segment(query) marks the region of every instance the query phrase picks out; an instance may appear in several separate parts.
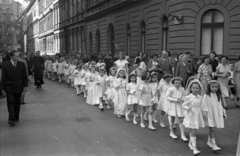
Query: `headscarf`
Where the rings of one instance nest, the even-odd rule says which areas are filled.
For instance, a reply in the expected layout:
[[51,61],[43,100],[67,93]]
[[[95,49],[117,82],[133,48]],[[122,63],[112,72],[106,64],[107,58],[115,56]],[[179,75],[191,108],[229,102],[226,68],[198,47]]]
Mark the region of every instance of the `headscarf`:
[[191,91],[192,84],[194,83],[198,83],[198,84],[200,88],[199,87],[200,91],[200,93],[199,91],[200,95],[203,95],[204,94],[204,90],[201,83],[198,79],[195,79],[191,81],[188,86],[186,91],[187,95],[189,95]]
[[119,77],[119,73],[120,71],[124,71],[125,75],[125,77],[127,77],[127,73],[125,69],[121,68],[120,67],[117,71],[116,77],[118,78]]

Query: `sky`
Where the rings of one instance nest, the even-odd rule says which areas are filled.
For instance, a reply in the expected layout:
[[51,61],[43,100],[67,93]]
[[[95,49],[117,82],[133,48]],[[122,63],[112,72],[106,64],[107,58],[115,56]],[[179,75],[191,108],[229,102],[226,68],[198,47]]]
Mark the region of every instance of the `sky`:
[[21,3],[23,8],[26,8],[30,1],[28,0],[13,0],[20,3]]

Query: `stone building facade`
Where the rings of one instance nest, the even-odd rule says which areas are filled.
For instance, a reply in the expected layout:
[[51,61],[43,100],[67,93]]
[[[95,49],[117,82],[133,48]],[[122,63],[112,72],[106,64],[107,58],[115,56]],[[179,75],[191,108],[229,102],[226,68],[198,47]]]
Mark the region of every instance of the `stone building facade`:
[[197,57],[198,56],[206,55],[212,50],[216,51],[218,55],[227,55],[234,58],[240,53],[240,0],[86,0],[59,0],[60,18],[60,52],[67,52],[92,53],[107,52],[116,53],[120,51],[124,51],[132,57],[141,52],[159,53],[163,50],[168,50],[174,54],[188,51]]

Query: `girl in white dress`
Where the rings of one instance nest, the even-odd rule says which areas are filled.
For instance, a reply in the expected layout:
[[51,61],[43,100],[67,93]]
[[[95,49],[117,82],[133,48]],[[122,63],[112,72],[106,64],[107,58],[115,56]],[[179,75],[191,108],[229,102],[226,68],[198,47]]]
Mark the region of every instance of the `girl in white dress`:
[[159,90],[160,99],[159,100],[157,109],[160,110],[160,127],[166,127],[164,123],[164,119],[163,118],[167,111],[168,105],[168,101],[166,97],[167,90],[172,87],[173,87],[172,82],[171,84],[172,75],[170,74],[165,74],[161,80],[160,81],[158,86],[159,86],[158,90]]
[[105,93],[106,101],[107,105],[107,109],[110,109],[110,104],[114,102],[114,98],[115,92],[114,84],[116,80],[116,76],[117,70],[115,67],[111,67],[110,70],[110,74],[107,79],[106,82],[107,80],[106,86],[107,84],[106,88],[107,86]]
[[174,134],[173,127],[174,121],[177,116],[179,120],[179,125],[181,133],[181,138],[184,142],[188,140],[185,135],[184,132],[184,127],[182,123],[183,121],[184,116],[184,112],[182,106],[185,96],[185,91],[183,87],[182,86],[182,78],[178,77],[174,77],[172,80],[172,85],[173,83],[174,87],[169,88],[166,94],[166,95],[168,102],[168,106],[167,111],[166,113],[170,116],[169,119],[170,133],[170,137],[172,137],[174,139],[179,138]]
[[153,72],[152,72],[150,76],[150,81],[149,85],[151,90],[151,95],[152,99],[151,101],[151,105],[150,105],[148,110],[149,114],[148,119],[149,117],[149,125],[151,125],[150,128],[151,126],[154,130],[154,127],[152,126],[152,122],[156,123],[159,122],[155,119],[156,115],[157,106],[159,102],[159,98],[158,83],[158,78],[157,73]]
[[87,68],[87,64],[84,64],[81,71],[81,81],[79,82],[81,90],[83,91],[84,97],[86,97],[86,88],[85,90],[86,82],[86,78]]
[[133,119],[133,123],[136,124],[137,124],[136,118],[137,116],[138,101],[137,90],[138,92],[138,87],[136,81],[136,76],[135,74],[131,74],[129,77],[129,83],[128,83],[126,88],[128,95],[128,107],[130,107],[130,108],[127,112],[125,116],[126,120],[129,121],[130,121],[129,118],[129,114],[133,112],[134,114]]
[[95,63],[91,63],[90,67],[90,71],[91,71],[88,77],[88,87],[87,96],[86,103],[90,105],[99,105],[100,103],[99,97],[98,94],[98,85],[96,85],[97,81],[98,72],[97,74],[96,70]]
[[204,91],[199,80],[195,79],[189,83],[187,90],[187,95],[183,103],[183,109],[187,111],[185,111],[185,116],[183,122],[183,124],[185,127],[190,129],[190,137],[188,147],[192,150],[194,155],[201,153],[197,148],[196,143],[196,131],[197,129],[205,127],[204,121],[202,115],[201,109],[202,101],[202,96],[201,96]]
[[49,58],[48,60],[48,64],[47,62],[46,66],[48,73],[47,72],[48,79],[51,79],[52,77],[52,73],[51,75],[52,71],[52,63],[53,63],[51,58]]
[[99,109],[102,111],[104,110],[103,105],[103,99],[106,88],[106,76],[105,74],[106,72],[104,68],[100,68],[99,71],[99,75],[97,77],[97,83],[96,83],[98,86],[98,95],[100,103],[99,105]]
[[119,52],[119,59],[113,63],[116,65],[117,69],[125,69],[125,70],[128,76],[128,66],[129,62],[126,60],[123,52]]
[[70,63],[69,72],[69,81],[71,86],[75,85],[74,84],[74,74],[73,74],[76,68],[76,64],[73,60],[71,64]]
[[75,69],[74,73],[73,71],[74,82],[74,86],[76,89],[76,94],[79,95],[80,94],[79,85],[79,78],[81,70],[81,68],[79,65],[77,69]]
[[206,94],[203,96],[202,105],[203,117],[205,121],[206,119],[206,126],[210,127],[209,128],[209,135],[207,145],[214,151],[220,150],[221,148],[217,146],[215,139],[215,135],[214,133],[216,128],[224,128],[224,117],[226,117],[226,112],[224,108],[223,107],[222,96],[220,87],[219,82],[215,80],[210,80],[212,81],[209,81]]
[[[148,108],[151,104],[151,98],[152,100],[151,93],[151,89],[149,85],[149,82],[147,73],[143,73],[141,78],[143,82],[141,84],[139,87],[139,104],[141,107],[141,122],[140,126],[143,128],[145,128],[144,119],[144,115],[147,111]],[[150,124],[152,123],[149,123],[149,127],[147,127],[151,130],[155,130],[155,128]]]
[[70,63],[68,60],[64,65],[64,70],[65,68],[64,73],[64,79],[67,83],[69,86],[69,76],[70,72],[69,74],[70,67]]
[[121,117],[125,115],[127,110],[127,94],[126,90],[127,80],[127,74],[125,70],[126,69],[118,69],[117,75],[117,78],[114,84],[115,91],[114,100],[114,114],[115,114],[119,117]]
[[63,67],[64,63],[63,65],[63,60],[64,59],[60,58],[58,63],[57,66],[57,72],[59,80],[59,82],[62,82],[64,71],[63,72]]
[[52,69],[53,73],[52,74],[52,80],[56,80],[57,76],[57,62],[55,59],[52,64]]

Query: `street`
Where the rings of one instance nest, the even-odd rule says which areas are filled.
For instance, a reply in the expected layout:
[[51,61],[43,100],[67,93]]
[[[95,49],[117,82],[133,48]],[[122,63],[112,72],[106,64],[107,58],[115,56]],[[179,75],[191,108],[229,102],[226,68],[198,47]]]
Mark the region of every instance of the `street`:
[[[119,118],[113,115],[113,110],[106,110],[102,112],[95,106],[87,105],[83,96],[77,96],[74,89],[63,83],[50,81],[45,79],[45,83],[42,89],[37,90],[33,85],[33,81],[31,78],[29,89],[26,95],[26,105],[21,105],[20,119],[20,123],[17,123],[15,127],[11,127],[7,124],[8,114],[6,104],[6,99],[0,99],[0,156],[192,156],[192,151],[188,149],[188,144],[183,142],[179,139],[174,140],[169,137],[169,133],[167,121],[167,117],[165,117],[166,128],[162,128],[157,124],[153,125],[158,129],[155,131],[151,131],[146,128],[142,129],[139,125],[135,125],[131,122],[127,122],[124,118]],[[207,147],[206,143],[208,134],[208,128],[201,129],[197,131],[197,144],[202,156],[235,156],[240,127],[240,108],[236,108],[231,100],[229,100],[227,113],[228,117],[225,121],[225,128],[216,130],[216,138],[217,144],[223,149],[217,153],[213,153],[211,149]],[[177,126],[176,133],[179,137],[181,132]],[[188,137],[189,133],[186,129],[186,134]]]

